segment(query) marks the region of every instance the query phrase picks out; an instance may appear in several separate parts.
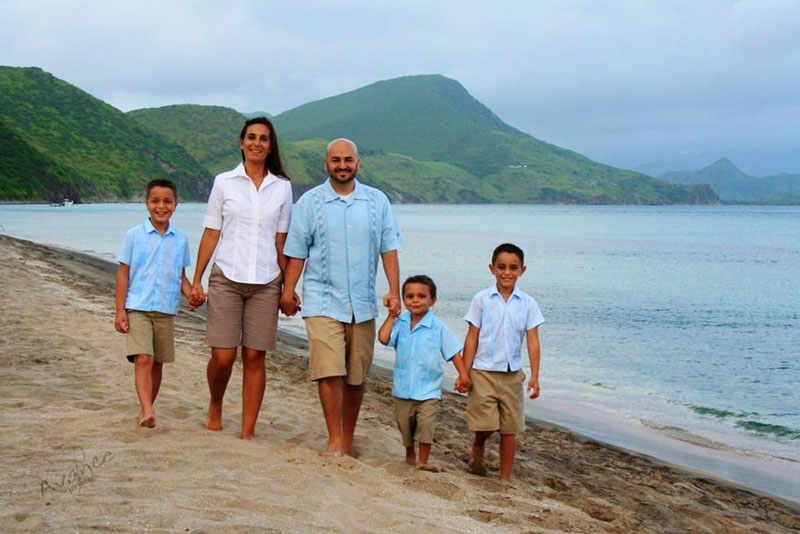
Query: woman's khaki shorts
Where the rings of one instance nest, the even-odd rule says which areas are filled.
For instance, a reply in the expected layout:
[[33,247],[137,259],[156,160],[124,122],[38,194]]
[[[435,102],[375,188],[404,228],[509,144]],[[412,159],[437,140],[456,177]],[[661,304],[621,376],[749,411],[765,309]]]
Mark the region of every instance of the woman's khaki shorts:
[[174,316],[158,312],[146,312],[134,310],[127,310],[129,329],[126,335],[127,358],[130,362],[134,362],[135,356],[144,354],[152,356],[156,362],[165,363],[170,363],[174,361]]
[[515,372],[494,372],[472,369],[469,376],[473,386],[468,395],[467,412],[468,427],[472,431],[493,431],[498,430],[502,434],[519,434],[523,432],[525,427],[523,399],[523,383],[526,377],[522,369]]
[[205,339],[206,345],[219,348],[229,348],[241,346],[256,350],[263,351],[275,349],[278,314],[282,277],[280,276],[266,284],[250,284],[235,282],[225,277],[221,269],[215,264],[210,273],[209,280],[207,325]]
[[421,443],[432,444],[438,415],[441,405],[441,399],[414,400],[395,397],[395,415],[402,438],[404,447],[412,447],[415,441]]
[[346,383],[353,386],[361,385],[370,368],[373,357],[375,338],[375,320],[358,323],[344,323],[332,318],[323,316],[313,316],[304,318],[309,342],[309,364],[311,379],[315,381],[324,378],[340,376],[346,377]]

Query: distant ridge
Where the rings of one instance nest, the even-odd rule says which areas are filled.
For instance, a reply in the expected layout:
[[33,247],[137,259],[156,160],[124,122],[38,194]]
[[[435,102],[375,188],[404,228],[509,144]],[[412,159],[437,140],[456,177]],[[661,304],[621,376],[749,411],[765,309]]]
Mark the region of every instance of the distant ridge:
[[182,197],[186,199],[206,198],[210,184],[210,176],[207,170],[193,159],[180,145],[139,124],[115,108],[38,68],[0,67],[0,115],[2,122],[0,141],[3,147],[3,161],[0,165],[0,195],[3,200],[58,201],[66,197],[76,201],[120,200],[143,197],[145,184],[153,178],[169,178],[176,182]]
[[674,183],[687,184],[709,184],[723,201],[730,202],[763,203],[768,204],[800,204],[800,174],[784,174],[760,178],[747,175],[739,169],[727,158],[721,158],[710,165],[697,171],[680,171],[664,173],[660,178]]

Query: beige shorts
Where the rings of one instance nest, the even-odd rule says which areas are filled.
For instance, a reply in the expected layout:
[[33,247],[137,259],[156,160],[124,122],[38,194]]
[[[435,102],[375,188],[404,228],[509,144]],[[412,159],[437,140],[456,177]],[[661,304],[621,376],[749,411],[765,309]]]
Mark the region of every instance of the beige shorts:
[[468,395],[467,410],[468,427],[472,431],[493,431],[498,430],[502,434],[519,434],[523,432],[525,427],[524,413],[523,384],[526,377],[522,370],[514,372],[494,372],[472,369],[469,376],[473,386]]
[[370,368],[373,357],[375,338],[375,319],[359,323],[344,323],[329,317],[321,316],[305,317],[306,330],[309,343],[309,364],[311,379],[315,381],[323,378],[341,376],[346,377],[346,384],[357,386],[362,384]]
[[210,273],[209,280],[207,324],[205,342],[209,347],[228,348],[242,346],[259,351],[274,350],[276,345],[277,321],[282,279],[280,275],[268,284],[250,284],[235,282],[225,277],[221,269],[215,263]]
[[415,441],[421,443],[432,444],[438,415],[441,405],[441,399],[414,400],[395,397],[395,415],[402,438],[404,447],[412,447]]
[[127,310],[129,329],[126,335],[127,353],[127,360],[133,363],[135,357],[142,354],[152,356],[156,362],[169,363],[174,362],[174,315],[157,312],[146,312],[134,310]]

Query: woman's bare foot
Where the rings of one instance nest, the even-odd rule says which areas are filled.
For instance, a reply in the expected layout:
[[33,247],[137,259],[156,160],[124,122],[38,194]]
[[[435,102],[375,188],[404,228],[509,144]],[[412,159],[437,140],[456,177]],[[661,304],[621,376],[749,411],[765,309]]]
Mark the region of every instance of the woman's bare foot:
[[156,422],[155,418],[154,413],[150,412],[152,413],[140,415],[140,418],[138,423],[138,427],[149,428],[153,428],[156,426]]
[[320,452],[320,456],[325,457],[343,457],[344,453],[339,446],[329,445],[326,451]]

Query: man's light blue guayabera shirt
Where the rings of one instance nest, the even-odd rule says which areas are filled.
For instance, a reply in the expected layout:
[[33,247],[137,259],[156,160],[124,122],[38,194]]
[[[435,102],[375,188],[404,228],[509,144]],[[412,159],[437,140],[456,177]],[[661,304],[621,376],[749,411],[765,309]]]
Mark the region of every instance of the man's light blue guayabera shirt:
[[471,302],[465,320],[480,329],[477,350],[473,363],[473,369],[488,371],[514,372],[520,369],[522,364],[520,353],[523,339],[527,330],[537,327],[545,321],[534,298],[515,287],[511,296],[506,302],[497,289],[496,285],[476,293]]
[[302,313],[304,317],[327,316],[342,322],[365,322],[378,316],[375,285],[380,254],[398,249],[404,242],[387,197],[381,191],[355,181],[355,189],[346,201],[333,190],[329,180],[304,193],[293,208],[291,222],[284,250],[286,256],[306,260],[303,282]]
[[154,311],[173,315],[177,313],[181,293],[182,271],[191,264],[188,240],[185,233],[170,223],[166,232],[163,236],[155,229],[148,217],[142,224],[127,230],[118,261],[130,266],[128,291],[125,304],[126,309],[142,311]]
[[442,398],[441,391],[444,375],[442,359],[449,361],[462,350],[463,345],[447,326],[430,309],[411,330],[411,314],[407,312],[401,314],[393,324],[388,345],[395,348],[396,354],[393,376],[393,396],[404,399],[422,400]]

